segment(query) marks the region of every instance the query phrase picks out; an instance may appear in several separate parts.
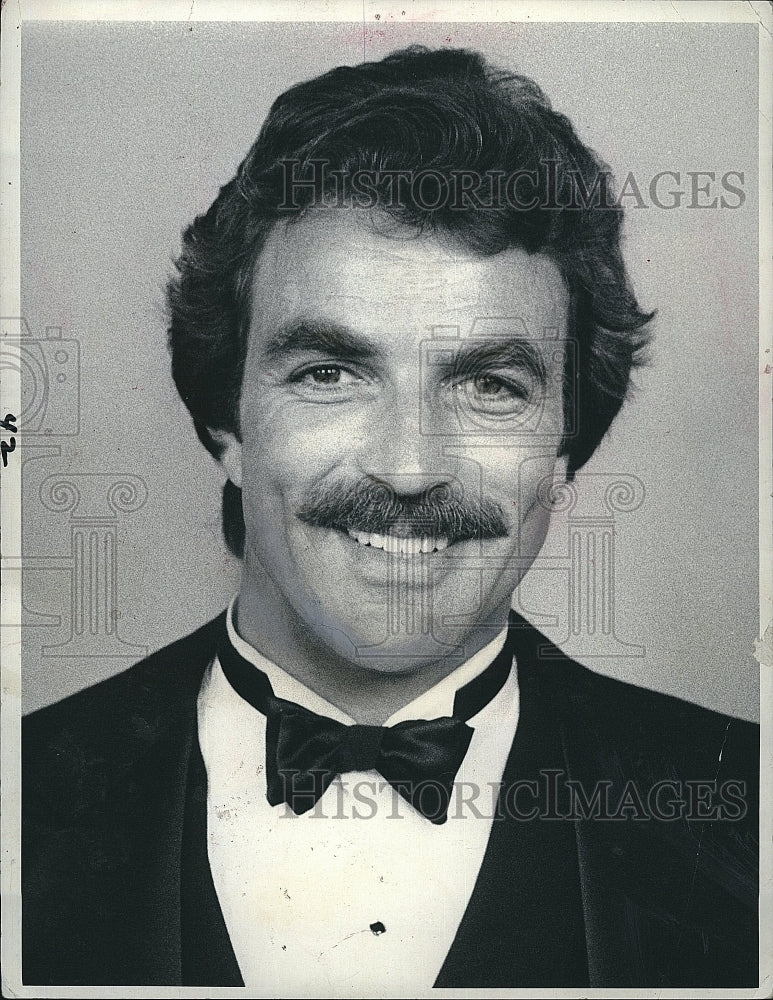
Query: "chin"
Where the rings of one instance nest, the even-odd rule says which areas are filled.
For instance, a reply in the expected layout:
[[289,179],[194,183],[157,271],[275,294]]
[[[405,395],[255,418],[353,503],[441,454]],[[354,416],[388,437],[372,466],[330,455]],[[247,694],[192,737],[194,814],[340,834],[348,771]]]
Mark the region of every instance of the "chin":
[[382,675],[408,676],[451,656],[460,663],[474,653],[480,646],[494,637],[493,631],[485,635],[483,642],[466,642],[464,632],[472,632],[471,628],[434,626],[417,616],[411,621],[389,621],[386,608],[382,605],[374,608],[372,615],[360,614],[353,618],[335,620],[331,617],[310,624],[310,628],[331,652],[359,669]]

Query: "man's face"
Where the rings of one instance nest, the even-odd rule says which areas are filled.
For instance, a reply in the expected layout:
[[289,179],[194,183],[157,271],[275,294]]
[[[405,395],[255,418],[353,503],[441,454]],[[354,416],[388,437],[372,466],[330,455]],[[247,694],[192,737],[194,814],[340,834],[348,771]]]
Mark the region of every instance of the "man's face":
[[541,490],[565,470],[555,459],[563,428],[562,386],[568,294],[554,263],[513,248],[490,258],[476,255],[445,237],[423,236],[355,211],[313,212],[296,223],[275,226],[260,256],[254,276],[252,323],[241,396],[241,444],[230,437],[223,464],[243,491],[246,547],[241,602],[264,622],[264,651],[282,663],[297,646],[383,673],[412,671],[456,651],[467,656],[506,621],[512,593],[542,546],[550,518]]

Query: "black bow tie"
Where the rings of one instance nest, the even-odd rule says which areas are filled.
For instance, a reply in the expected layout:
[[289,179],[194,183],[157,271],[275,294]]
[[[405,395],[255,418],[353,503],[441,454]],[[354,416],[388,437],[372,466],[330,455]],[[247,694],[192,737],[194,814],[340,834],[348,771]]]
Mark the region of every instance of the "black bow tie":
[[436,825],[446,821],[454,780],[468,749],[474,730],[465,722],[479,712],[502,688],[511,670],[513,653],[509,640],[489,667],[456,693],[452,717],[400,722],[393,726],[346,725],[275,697],[267,676],[239,654],[225,634],[217,652],[225,675],[235,692],[266,716],[266,759],[267,799],[272,806],[286,801],[297,815],[310,811],[338,775],[354,771],[376,770],[416,809]]

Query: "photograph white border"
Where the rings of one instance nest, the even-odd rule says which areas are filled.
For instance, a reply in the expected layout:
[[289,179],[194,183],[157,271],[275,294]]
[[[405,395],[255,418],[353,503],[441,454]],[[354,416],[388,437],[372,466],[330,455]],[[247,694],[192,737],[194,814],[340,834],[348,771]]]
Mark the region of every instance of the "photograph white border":
[[[364,27],[394,21],[662,22],[758,23],[759,32],[760,367],[759,417],[760,499],[760,638],[755,651],[761,666],[761,728],[763,775],[761,794],[761,984],[758,990],[615,990],[615,996],[660,997],[683,996],[771,996],[773,988],[773,857],[768,849],[773,836],[771,774],[773,767],[772,711],[773,697],[773,473],[771,384],[773,311],[772,224],[771,123],[773,116],[773,12],[766,2],[712,2],[637,2],[633,0],[590,0],[583,2],[502,0],[498,2],[403,0],[399,3],[379,3],[374,0],[299,0],[270,3],[229,0],[97,0],[81,3],[64,0],[7,0],[2,11],[0,114],[0,232],[3,266],[0,270],[0,317],[20,316],[20,78],[21,38],[25,23],[32,21],[314,21],[362,22]],[[25,987],[21,985],[20,898],[20,799],[21,627],[7,623],[21,621],[21,462],[12,454],[2,474],[1,491],[3,583],[0,622],[2,629],[2,698],[0,708],[2,804],[2,937],[0,944],[3,995],[11,997],[181,997],[261,995],[239,988],[202,989],[169,987]],[[19,412],[20,390],[18,379],[4,371],[2,389],[4,412]],[[535,991],[520,990],[446,990],[454,996],[529,996]],[[602,996],[612,991],[593,989],[551,990],[550,996]]]

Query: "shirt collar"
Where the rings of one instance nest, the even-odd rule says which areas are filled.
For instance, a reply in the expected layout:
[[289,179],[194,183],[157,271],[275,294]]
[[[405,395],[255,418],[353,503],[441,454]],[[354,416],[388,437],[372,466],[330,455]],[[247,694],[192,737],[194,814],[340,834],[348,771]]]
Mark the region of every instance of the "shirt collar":
[[[452,715],[455,695],[458,690],[477,676],[493,661],[504,645],[508,628],[504,628],[495,638],[428,690],[390,716],[383,724],[389,726],[408,719],[430,719]],[[346,724],[351,724],[355,721],[340,709],[319,695],[264,656],[242,638],[236,630],[233,619],[236,596],[228,606],[226,622],[228,636],[235,649],[241,656],[266,674],[276,697],[293,702],[309,710]]]

